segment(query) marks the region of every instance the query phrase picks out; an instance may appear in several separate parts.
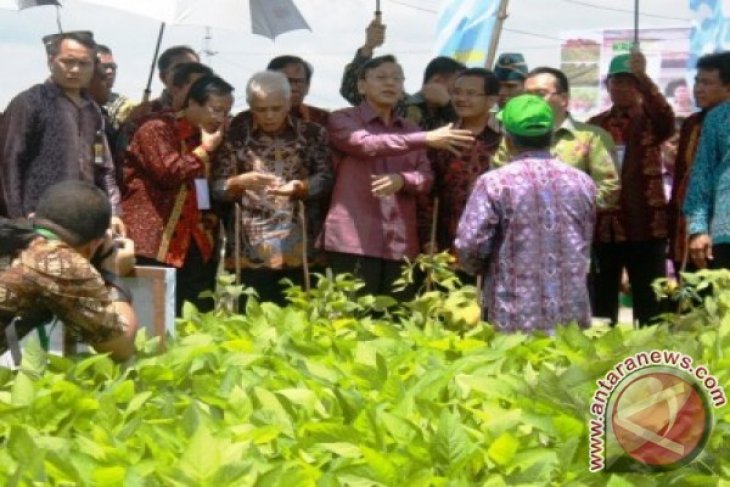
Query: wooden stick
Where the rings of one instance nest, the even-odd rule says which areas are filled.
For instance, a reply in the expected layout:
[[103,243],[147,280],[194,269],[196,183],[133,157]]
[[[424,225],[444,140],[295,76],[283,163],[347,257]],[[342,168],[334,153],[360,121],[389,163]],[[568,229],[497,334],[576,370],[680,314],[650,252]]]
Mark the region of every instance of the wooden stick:
[[[240,203],[236,201],[234,208],[234,251],[233,255],[234,259],[235,279],[235,285],[241,285],[241,262],[240,258],[241,234],[241,224],[242,212]],[[240,310],[240,300],[237,298],[233,304],[233,311],[237,314]]]
[[477,293],[476,297],[477,303],[482,310],[483,306],[483,295],[484,279],[483,274],[478,274],[476,277],[476,283]]
[[311,288],[309,264],[308,261],[308,238],[305,208],[304,202],[300,200],[297,202],[299,215],[302,232],[302,266],[304,281],[304,286],[305,292],[308,296]]
[[433,202],[432,219],[430,232],[429,249],[429,261],[431,265],[428,270],[426,284],[426,292],[432,291],[433,283],[432,275],[433,271],[432,267],[434,262],[434,255],[436,251],[436,237],[438,221],[439,205],[439,198],[435,196]]

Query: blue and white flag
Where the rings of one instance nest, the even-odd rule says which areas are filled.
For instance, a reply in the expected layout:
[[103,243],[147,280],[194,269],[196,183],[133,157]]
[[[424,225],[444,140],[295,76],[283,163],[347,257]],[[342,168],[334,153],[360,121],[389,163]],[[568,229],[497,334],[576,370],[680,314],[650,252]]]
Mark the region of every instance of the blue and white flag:
[[444,0],[439,11],[436,27],[436,39],[434,49],[434,54],[452,57],[468,65],[484,66],[488,52],[492,34],[497,18],[500,0]]
[[688,62],[688,67],[693,70],[699,57],[709,53],[730,50],[730,2],[726,0],[690,0],[689,2],[693,17],[690,39],[690,56]]

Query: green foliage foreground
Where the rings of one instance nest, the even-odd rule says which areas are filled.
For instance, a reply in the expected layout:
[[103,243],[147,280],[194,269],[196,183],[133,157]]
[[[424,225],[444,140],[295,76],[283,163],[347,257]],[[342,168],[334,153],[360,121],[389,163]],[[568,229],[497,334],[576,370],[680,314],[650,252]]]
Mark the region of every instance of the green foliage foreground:
[[[125,368],[100,355],[75,359],[46,357],[37,345],[29,346],[21,372],[0,369],[0,485],[247,486],[416,486],[465,485],[645,486],[730,485],[729,417],[727,406],[714,412],[714,429],[705,452],[685,468],[658,474],[594,474],[587,472],[589,404],[598,380],[622,358],[643,350],[662,349],[682,351],[702,363],[729,389],[730,325],[730,287],[715,286],[711,305],[667,324],[646,329],[579,330],[576,326],[561,327],[554,336],[497,333],[486,323],[466,327],[463,304],[473,298],[474,288],[457,289],[448,277],[441,288],[402,306],[387,297],[347,299],[358,284],[343,276],[322,282],[307,296],[299,289],[290,290],[291,305],[285,308],[250,301],[244,317],[220,309],[205,315],[188,308],[177,337],[163,354],[155,354],[156,342],[140,338],[140,356]],[[227,300],[219,296],[221,309]]]

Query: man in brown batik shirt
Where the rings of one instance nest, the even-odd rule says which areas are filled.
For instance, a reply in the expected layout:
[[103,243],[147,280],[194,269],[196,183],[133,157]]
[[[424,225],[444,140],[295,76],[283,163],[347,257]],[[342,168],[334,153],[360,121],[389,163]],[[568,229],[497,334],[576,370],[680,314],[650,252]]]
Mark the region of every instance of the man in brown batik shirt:
[[[127,360],[133,353],[137,322],[128,290],[118,279],[118,275],[126,273],[132,265],[128,240],[121,251],[112,246],[108,231],[111,211],[106,195],[92,185],[79,181],[65,181],[52,186],[39,199],[37,211],[31,224],[15,223],[11,232],[3,231],[3,248],[7,248],[13,240],[9,254],[0,259],[0,354],[9,348],[7,328],[14,327],[15,335],[20,338],[38,326],[46,323],[54,316],[60,319],[77,339],[88,343],[99,352],[109,352],[114,360]],[[3,230],[9,227],[5,219]],[[98,269],[91,263],[97,261]]]

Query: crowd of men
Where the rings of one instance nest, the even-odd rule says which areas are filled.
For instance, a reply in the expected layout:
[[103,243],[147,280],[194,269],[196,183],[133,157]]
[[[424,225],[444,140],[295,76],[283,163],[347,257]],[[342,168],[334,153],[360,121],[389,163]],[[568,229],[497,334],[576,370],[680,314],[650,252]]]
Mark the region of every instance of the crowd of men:
[[[617,322],[622,278],[626,273],[633,297],[634,319],[643,326],[663,310],[651,289],[652,280],[666,276],[668,257],[678,268],[729,267],[730,259],[730,197],[727,149],[730,109],[730,52],[700,57],[694,96],[700,111],[681,122],[676,158],[666,151],[678,123],[669,103],[646,72],[646,60],[638,49],[612,59],[605,83],[613,106],[584,123],[570,116],[570,84],[564,72],[548,66],[528,70],[521,54],[502,54],[492,70],[467,67],[448,57],[436,57],[425,68],[421,90],[411,96],[403,90],[404,73],[394,55],[373,55],[385,40],[385,26],[377,18],[366,27],[366,41],[344,70],[340,94],[354,106],[331,112],[305,104],[314,68],[297,55],[279,56],[248,80],[244,93],[249,109],[230,117],[235,88],[218,76],[187,45],[168,48],[158,59],[159,76],[165,88],[159,98],[138,104],[112,91],[117,69],[111,49],[96,43],[90,32],[70,32],[44,37],[51,75],[47,80],[17,95],[0,116],[0,215],[27,223],[3,225],[32,235],[0,262],[0,324],[15,322],[31,329],[47,312],[60,317],[85,340],[124,359],[136,325],[128,294],[115,275],[126,249],[134,248],[137,264],[177,268],[176,311],[188,300],[204,311],[214,304],[200,293],[213,287],[221,253],[225,268],[234,271],[266,301],[285,302],[281,279],[303,284],[305,272],[330,268],[336,273],[350,272],[364,281],[363,293],[390,294],[401,300],[413,297],[414,286],[392,293],[404,261],[425,252],[452,251],[462,280],[484,275],[484,318],[505,331],[551,330],[556,324],[575,321],[587,327],[595,315]],[[666,198],[665,167],[674,166],[674,185]],[[69,268],[84,278],[69,279]],[[8,346],[0,337],[0,352]]]

